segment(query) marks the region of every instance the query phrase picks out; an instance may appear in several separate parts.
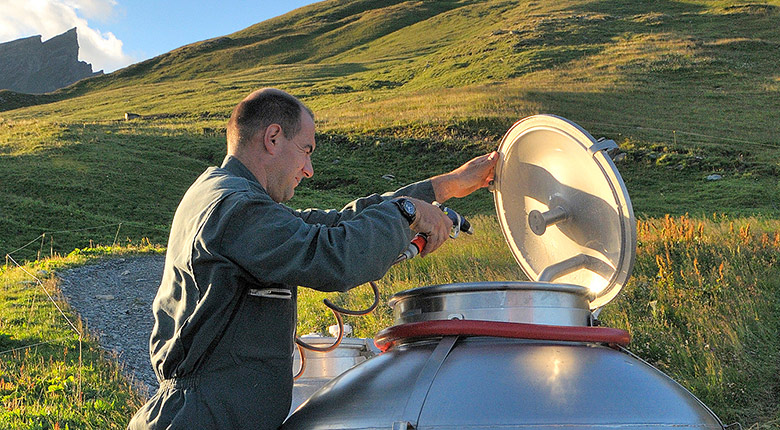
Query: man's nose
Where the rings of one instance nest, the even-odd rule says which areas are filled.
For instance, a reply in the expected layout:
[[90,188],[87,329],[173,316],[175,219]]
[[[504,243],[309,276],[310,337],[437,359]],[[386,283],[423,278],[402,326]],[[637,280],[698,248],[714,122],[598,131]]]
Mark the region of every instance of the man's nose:
[[314,172],[313,170],[313,166],[310,158],[307,158],[307,160],[305,164],[303,169],[303,173],[306,178],[310,178],[312,177]]

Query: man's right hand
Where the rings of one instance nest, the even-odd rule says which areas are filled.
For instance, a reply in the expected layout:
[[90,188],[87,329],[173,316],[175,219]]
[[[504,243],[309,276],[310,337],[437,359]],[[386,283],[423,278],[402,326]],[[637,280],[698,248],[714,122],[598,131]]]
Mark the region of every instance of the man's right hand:
[[420,254],[422,258],[434,251],[446,241],[449,236],[453,224],[449,217],[439,208],[422,200],[406,197],[414,203],[416,211],[415,221],[410,226],[413,232],[425,234],[427,238],[427,242]]

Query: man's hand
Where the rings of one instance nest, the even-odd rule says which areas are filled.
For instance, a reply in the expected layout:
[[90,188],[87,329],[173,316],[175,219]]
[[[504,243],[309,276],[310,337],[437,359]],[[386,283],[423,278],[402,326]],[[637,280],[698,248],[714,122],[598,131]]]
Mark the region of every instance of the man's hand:
[[436,201],[442,203],[452,197],[464,197],[481,188],[487,187],[494,177],[496,163],[499,159],[499,155],[496,151],[474,158],[451,172],[447,173],[431,178],[436,197]]
[[427,243],[421,252],[419,256],[424,257],[434,251],[446,241],[453,225],[451,219],[439,208],[422,200],[406,197],[414,203],[416,211],[415,221],[410,226],[411,230],[415,232],[427,235]]

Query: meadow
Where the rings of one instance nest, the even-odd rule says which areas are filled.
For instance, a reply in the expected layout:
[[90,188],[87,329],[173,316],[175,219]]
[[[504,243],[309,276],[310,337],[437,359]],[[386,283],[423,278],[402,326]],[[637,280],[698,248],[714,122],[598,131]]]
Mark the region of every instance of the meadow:
[[[628,330],[632,337],[629,349],[675,379],[706,403],[727,424],[738,422],[746,429],[774,429],[780,426],[778,403],[778,369],[780,357],[780,220],[758,217],[727,217],[694,218],[684,215],[638,220],[638,245],[633,275],[621,293],[599,316],[604,325]],[[147,393],[129,381],[115,362],[97,346],[97,339],[85,329],[77,314],[57,296],[56,271],[98,259],[134,253],[163,252],[162,248],[146,244],[139,246],[99,247],[75,250],[67,256],[43,259],[18,268],[12,264],[0,271],[3,324],[0,348],[7,359],[0,362],[0,395],[7,410],[0,415],[0,426],[7,428],[122,428]],[[527,279],[511,256],[494,217],[484,215],[471,218],[477,233],[473,236],[461,235],[427,258],[410,260],[393,267],[380,282],[380,305],[371,315],[344,318],[354,329],[354,337],[373,337],[379,330],[393,325],[392,312],[386,301],[396,292],[420,286],[454,282],[523,280]],[[345,308],[366,308],[374,298],[367,284],[343,294],[300,289],[298,333],[327,333],[327,327],[334,323],[332,313],[321,304],[324,297]],[[57,303],[77,328],[71,327],[53,303]],[[55,295],[56,302],[48,300],[46,290]]]
[[[474,156],[496,148],[504,132],[520,117],[547,112],[572,119],[596,137],[615,139],[625,157],[616,164],[626,184],[637,216],[638,244],[634,273],[618,298],[600,314],[604,324],[631,332],[629,349],[679,381],[712,408],[723,421],[754,429],[780,429],[780,293],[778,259],[780,244],[780,142],[777,125],[780,108],[780,76],[777,69],[780,11],[779,1],[455,1],[428,2],[328,0],[226,36],[189,45],[102,77],[86,80],[52,94],[30,95],[0,91],[0,253],[5,259],[0,278],[0,427],[29,429],[122,428],[144,396],[112,360],[57,293],[56,270],[128,253],[163,252],[174,209],[187,187],[207,166],[219,164],[224,156],[224,128],[233,105],[253,89],[270,85],[293,92],[315,111],[318,129],[313,178],[300,184],[292,207],[340,207],[357,196],[393,189],[455,167]],[[395,266],[380,282],[382,304],[396,291],[438,283],[525,279],[499,232],[489,191],[447,204],[472,219],[478,233],[451,241],[436,254]],[[299,333],[321,332],[333,321],[321,302],[325,296],[346,307],[361,308],[369,303],[370,288],[360,287],[345,295],[325,295],[303,289],[299,304]],[[349,319],[358,336],[370,337],[393,322],[389,307],[383,305],[369,316]],[[123,121],[125,111],[141,114],[141,119]]]
[[160,248],[147,244],[142,246],[102,247],[73,251],[68,257],[46,258],[23,265],[13,264],[13,260],[0,269],[0,397],[3,407],[0,411],[0,429],[125,429],[130,417],[149,395],[144,387],[128,379],[117,359],[100,347],[97,337],[62,297],[55,273],[73,266],[86,264],[98,258],[144,253],[161,252]]

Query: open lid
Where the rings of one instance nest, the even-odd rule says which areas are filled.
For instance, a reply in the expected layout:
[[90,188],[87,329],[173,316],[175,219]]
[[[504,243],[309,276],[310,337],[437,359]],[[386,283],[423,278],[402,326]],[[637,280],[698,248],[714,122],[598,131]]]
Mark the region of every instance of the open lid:
[[500,159],[497,164],[494,185],[494,197],[497,214],[505,238],[514,256],[530,279],[541,282],[553,282],[579,285],[589,288],[596,296],[590,303],[590,309],[597,309],[613,299],[629,278],[634,261],[636,245],[636,224],[628,193],[621,177],[606,150],[618,147],[613,140],[595,140],[589,133],[571,121],[553,115],[535,115],[518,121],[507,132],[499,147]]

